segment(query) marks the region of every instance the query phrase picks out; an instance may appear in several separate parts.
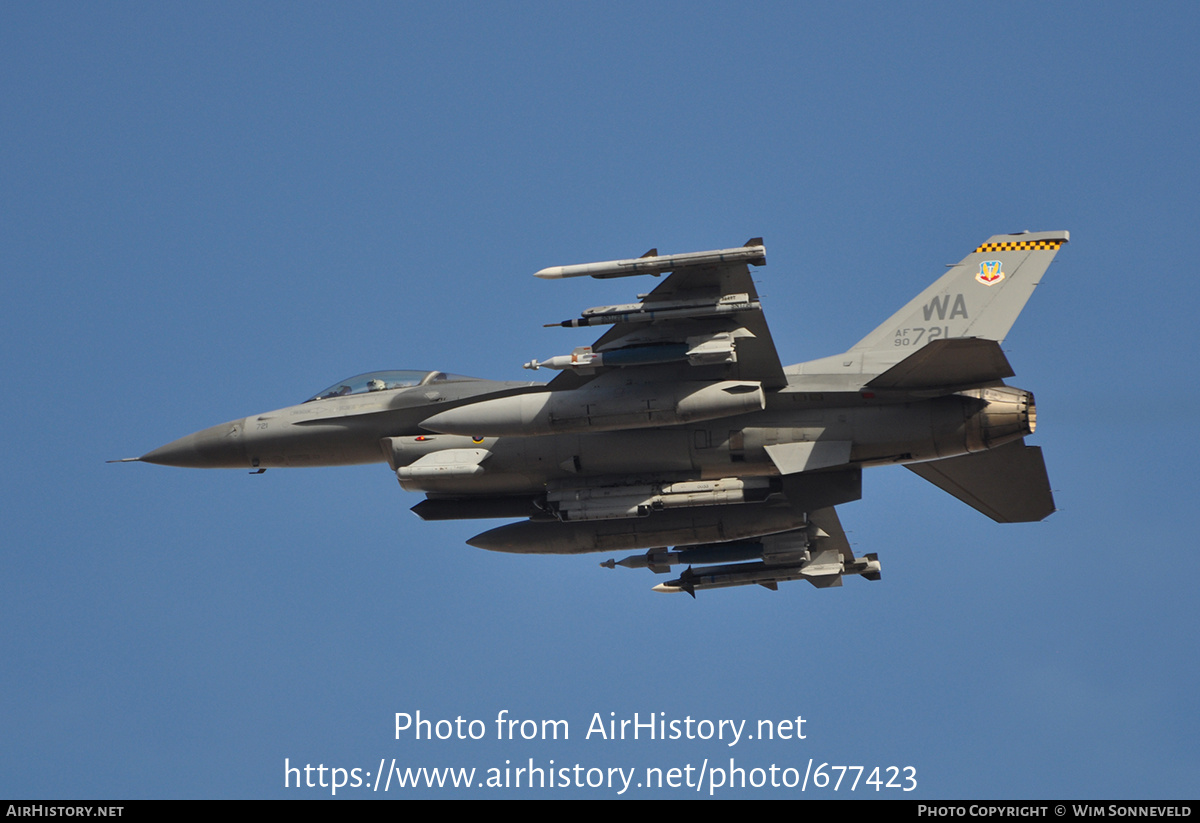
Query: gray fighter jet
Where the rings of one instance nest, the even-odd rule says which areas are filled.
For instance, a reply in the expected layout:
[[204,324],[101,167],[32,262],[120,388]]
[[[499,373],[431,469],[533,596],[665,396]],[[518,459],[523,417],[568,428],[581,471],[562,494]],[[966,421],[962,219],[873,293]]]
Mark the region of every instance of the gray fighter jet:
[[735,249],[658,256],[656,249],[639,258],[542,269],[537,278],[669,276],[634,303],[595,307],[553,326],[608,328],[595,343],[524,367],[559,371],[549,383],[488,381],[435,371],[379,371],[341,381],[301,404],[208,428],[127,461],[210,468],[266,468],[387,462],[403,489],[427,494],[412,510],[424,519],[522,518],[473,537],[468,544],[494,551],[569,554],[619,550],[639,552],[604,564],[669,573],[675,565],[687,568],[654,590],[674,592],[806,580],[818,587],[840,586],[846,573],[880,579],[877,555],[854,556],[834,507],[860,498],[862,467],[899,463],[998,522],[1039,521],[1055,510],[1041,449],[1024,443],[1037,422],[1033,394],[1004,384],[1014,374],[999,345],[1068,235],[1066,231],[992,236],[844,354],[784,367],[774,347],[748,267],[766,264],[761,237]]

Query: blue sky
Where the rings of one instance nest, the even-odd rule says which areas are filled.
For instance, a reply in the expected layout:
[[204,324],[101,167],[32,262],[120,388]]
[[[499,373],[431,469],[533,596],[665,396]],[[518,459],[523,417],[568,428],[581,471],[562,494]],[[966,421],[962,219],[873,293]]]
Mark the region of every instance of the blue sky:
[[[284,761],[376,772],[381,760],[417,767],[575,766],[666,769],[701,764],[914,766],[918,797],[1195,797],[1199,788],[1196,625],[1197,289],[1194,282],[1200,13],[1193,4],[435,4],[8,4],[0,8],[0,265],[3,271],[3,529],[0,795],[32,797],[323,797],[330,789],[284,789]],[[522,380],[521,363],[592,342],[587,330],[542,329],[586,306],[628,301],[640,287],[628,280],[543,282],[529,276],[544,266],[732,246],[762,234],[770,262],[755,273],[776,344],[788,364],[843,351],[992,233],[1068,228],[1072,236],[1004,344],[1020,385],[1038,395],[1038,431],[1060,510],[1042,524],[999,526],[901,468],[868,471],[862,500],[840,510],[854,547],[880,553],[884,579],[821,592],[803,584],[713,592],[696,599],[651,593],[651,573],[598,567],[601,557],[527,557],[490,554],[463,544],[489,522],[421,523],[385,466],[247,473],[104,464],[223,421],[299,402],[340,377],[380,368],[422,368]],[[805,719],[805,740],[721,742],[583,739],[593,715],[622,718]],[[394,739],[395,713],[486,721],[483,741]],[[494,718],[504,709],[514,718],[568,720],[570,741],[496,741]],[[611,788],[429,790],[433,797],[614,797]],[[768,788],[715,791],[721,797],[834,796]],[[695,790],[632,788],[627,796],[687,797]],[[357,788],[337,795],[398,797]]]

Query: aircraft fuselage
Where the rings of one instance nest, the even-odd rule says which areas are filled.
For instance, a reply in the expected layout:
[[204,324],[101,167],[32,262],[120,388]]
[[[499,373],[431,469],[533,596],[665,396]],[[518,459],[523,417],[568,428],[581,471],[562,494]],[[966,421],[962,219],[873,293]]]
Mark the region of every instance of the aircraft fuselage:
[[805,392],[802,376],[783,390],[768,394],[765,410],[716,420],[657,428],[519,436],[457,435],[430,432],[419,424],[441,410],[477,401],[482,396],[506,397],[543,390],[541,384],[481,382],[469,396],[462,390],[432,401],[423,387],[309,402],[235,420],[188,435],[140,458],[145,462],[200,468],[275,468],[349,465],[385,462],[398,472],[426,455],[447,450],[484,449],[489,453],[481,472],[463,474],[447,471],[399,478],[406,490],[442,494],[543,494],[548,483],[618,476],[630,482],[640,476],[678,480],[780,475],[780,466],[768,447],[825,443],[849,443],[848,464],[864,466],[927,461],[975,452],[1018,439],[1031,432],[1035,420],[1032,394],[1010,387],[971,390],[925,399],[885,392]]

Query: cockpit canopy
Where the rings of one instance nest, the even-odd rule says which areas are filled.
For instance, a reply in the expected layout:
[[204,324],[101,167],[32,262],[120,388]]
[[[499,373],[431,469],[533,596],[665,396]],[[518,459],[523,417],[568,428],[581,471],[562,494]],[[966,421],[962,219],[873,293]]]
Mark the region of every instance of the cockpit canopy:
[[373,392],[421,386],[434,383],[472,379],[464,376],[435,371],[411,370],[392,370],[366,373],[343,380],[309,398],[306,402]]

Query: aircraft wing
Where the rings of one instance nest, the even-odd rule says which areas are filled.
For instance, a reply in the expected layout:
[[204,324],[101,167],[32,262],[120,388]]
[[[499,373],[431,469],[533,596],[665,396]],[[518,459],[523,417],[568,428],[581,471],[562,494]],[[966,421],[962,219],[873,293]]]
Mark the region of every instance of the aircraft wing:
[[547,279],[587,276],[603,279],[641,274],[670,275],[636,303],[588,308],[578,318],[555,324],[563,327],[612,326],[593,345],[544,361],[531,361],[526,368],[555,368],[563,371],[550,385],[553,390],[574,388],[611,369],[656,369],[654,379],[723,380],[759,381],[766,389],[786,386],[784,372],[760,306],[758,295],[748,265],[765,265],[765,249],[759,237],[740,248],[660,256],[655,249],[640,258],[542,269],[535,276]]

